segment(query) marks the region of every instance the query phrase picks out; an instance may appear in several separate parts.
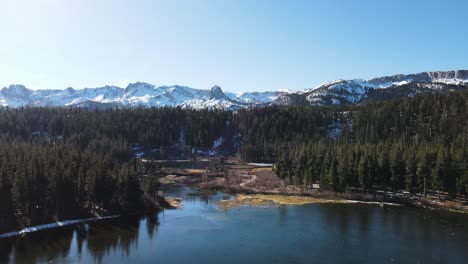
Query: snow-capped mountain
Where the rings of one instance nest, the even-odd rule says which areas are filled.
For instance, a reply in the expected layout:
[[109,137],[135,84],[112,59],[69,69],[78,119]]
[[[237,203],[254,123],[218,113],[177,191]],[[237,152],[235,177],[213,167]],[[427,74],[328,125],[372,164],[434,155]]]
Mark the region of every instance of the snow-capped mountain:
[[438,90],[448,90],[456,88],[465,88],[468,84],[468,70],[461,70],[459,71],[450,71],[424,72],[416,74],[412,74],[404,75],[402,74],[365,80],[358,79],[352,80],[338,80],[323,84],[314,89],[306,90],[301,92],[310,104],[319,105],[350,103],[357,103],[367,100],[372,100],[376,95],[387,94],[387,99],[394,97],[394,94],[402,95],[411,96],[417,93]]
[[220,86],[215,86],[209,90],[196,89],[184,86],[164,86],[156,87],[151,84],[140,82],[129,84],[126,88],[122,88],[115,86],[109,86],[94,88],[77,89],[69,88],[62,90],[32,90],[27,88],[22,85],[13,85],[3,88],[0,92],[0,106],[7,107],[33,106],[54,107],[60,106],[99,107],[158,107],[169,106],[173,107],[178,106],[192,108],[213,108],[236,109],[243,107],[266,103],[274,101],[276,92],[267,92],[245,93],[237,95],[232,93],[224,93]]
[[215,86],[208,90],[197,89],[178,85],[156,87],[150,83],[139,82],[130,84],[125,88],[114,86],[107,86],[95,88],[54,90],[47,89],[39,90],[31,90],[22,85],[11,85],[0,90],[0,107],[41,106],[45,107],[72,106],[92,108],[121,107],[159,107],[168,106],[173,107],[178,106],[197,109],[206,108],[238,109],[242,107],[261,106],[273,104],[307,104],[318,105],[359,103],[369,101],[387,100],[393,98],[404,96],[412,96],[418,93],[435,91],[447,91],[459,89],[468,89],[468,70],[451,71],[426,72],[415,74],[387,76],[368,80],[338,80],[323,84],[316,88],[299,91],[272,91],[264,92],[224,93],[220,86]]

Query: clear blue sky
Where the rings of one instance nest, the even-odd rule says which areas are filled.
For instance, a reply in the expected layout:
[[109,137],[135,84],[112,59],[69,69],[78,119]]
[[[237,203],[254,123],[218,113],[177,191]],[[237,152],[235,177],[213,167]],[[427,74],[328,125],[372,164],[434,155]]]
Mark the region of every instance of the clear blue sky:
[[129,82],[144,81],[160,85],[177,84],[206,89],[216,84],[229,91],[296,89],[310,88],[334,79],[370,78],[390,74],[452,69],[468,69],[468,1],[364,0],[337,1],[255,0],[176,1],[138,0],[0,0],[0,88],[18,82],[32,88],[53,89],[95,87],[107,84],[125,85]]

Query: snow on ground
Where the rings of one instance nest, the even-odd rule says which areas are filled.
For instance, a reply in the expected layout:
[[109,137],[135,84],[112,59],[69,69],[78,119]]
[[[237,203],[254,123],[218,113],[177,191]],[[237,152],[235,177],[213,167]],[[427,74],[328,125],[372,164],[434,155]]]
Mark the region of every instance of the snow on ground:
[[110,216],[99,217],[93,218],[80,219],[72,220],[66,220],[54,223],[52,223],[25,228],[19,231],[10,232],[8,233],[0,234],[0,238],[4,238],[11,237],[33,232],[65,226],[94,221],[98,220],[111,219],[121,217],[118,215],[112,215]]
[[264,167],[272,167],[273,164],[269,163],[249,163],[247,164],[251,166]]
[[266,103],[271,102],[277,99],[277,97],[286,92],[276,91],[278,92],[268,91],[266,92],[245,92],[237,93],[234,98],[230,98],[244,103]]
[[342,128],[340,126],[336,125],[329,128],[329,136],[335,140],[336,140],[336,139],[340,134],[341,136]]
[[212,149],[216,149],[221,146],[224,141],[224,139],[222,136],[220,137],[214,141],[212,148]]
[[179,106],[196,109],[205,108],[221,108],[233,110],[248,106],[272,103],[279,100],[284,96],[291,93],[302,94],[308,93],[307,99],[313,104],[324,104],[318,98],[328,96],[339,100],[343,103],[348,102],[355,103],[362,99],[367,93],[368,89],[384,89],[404,85],[414,81],[419,85],[434,86],[434,90],[438,88],[437,84],[468,84],[468,71],[464,70],[454,71],[427,72],[415,74],[387,76],[366,80],[359,79],[349,80],[336,80],[320,85],[313,89],[307,89],[298,91],[284,90],[259,92],[225,93],[218,86],[215,92],[220,96],[212,97],[212,90],[196,89],[184,86],[164,86],[156,87],[152,84],[141,82],[132,83],[125,88],[114,86],[108,86],[93,88],[78,89],[68,88],[64,90],[54,90],[46,89],[32,90],[20,85],[11,85],[0,90],[0,106],[18,107],[27,105],[34,106],[60,106],[79,105],[85,102],[103,103],[114,104],[124,106],[144,107]]
[[391,81],[383,83],[376,83],[378,84],[370,83],[369,81],[357,79],[358,80],[352,80],[361,86],[362,87],[372,88],[377,89],[383,89],[388,88],[394,86],[399,86],[407,84],[411,82],[413,80],[409,78],[409,79],[406,80],[393,82]]

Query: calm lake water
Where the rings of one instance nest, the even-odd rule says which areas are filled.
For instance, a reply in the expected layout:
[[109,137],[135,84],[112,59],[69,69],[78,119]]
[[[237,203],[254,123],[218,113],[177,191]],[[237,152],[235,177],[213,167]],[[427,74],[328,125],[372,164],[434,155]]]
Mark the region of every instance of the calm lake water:
[[343,204],[321,204],[267,208],[240,207],[229,211],[217,211],[215,200],[226,198],[224,194],[194,195],[194,190],[182,188],[175,191],[184,197],[182,209],[164,211],[155,217],[110,220],[31,233],[25,236],[0,240],[0,263],[199,263],[467,263],[468,257],[468,216],[401,207],[389,207],[383,208],[373,205]]

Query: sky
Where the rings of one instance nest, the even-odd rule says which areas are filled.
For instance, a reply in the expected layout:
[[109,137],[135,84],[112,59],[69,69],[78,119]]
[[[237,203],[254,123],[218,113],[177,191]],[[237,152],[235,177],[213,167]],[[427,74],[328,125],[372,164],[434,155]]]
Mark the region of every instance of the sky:
[[304,0],[192,0],[0,0],[0,87],[18,84],[34,89],[53,89],[97,87],[109,84],[124,87],[130,82],[143,81],[158,85],[184,85],[195,88],[208,89],[216,84],[232,92],[287,89],[296,90],[316,87],[322,83],[337,79],[367,79],[386,75],[437,70],[468,69],[468,1],[396,0],[389,1],[361,0],[328,0],[324,1]]

